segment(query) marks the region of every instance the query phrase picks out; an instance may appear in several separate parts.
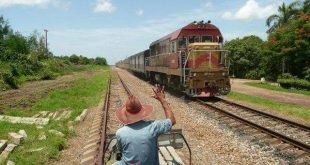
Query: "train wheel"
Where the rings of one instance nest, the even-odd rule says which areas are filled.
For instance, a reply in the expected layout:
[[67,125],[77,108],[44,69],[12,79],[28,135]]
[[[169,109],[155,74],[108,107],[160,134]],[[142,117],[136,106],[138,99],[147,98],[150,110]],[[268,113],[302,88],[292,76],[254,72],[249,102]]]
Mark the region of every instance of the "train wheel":
[[229,86],[224,86],[226,87],[219,88],[219,93],[222,95],[226,95],[231,91],[231,87]]

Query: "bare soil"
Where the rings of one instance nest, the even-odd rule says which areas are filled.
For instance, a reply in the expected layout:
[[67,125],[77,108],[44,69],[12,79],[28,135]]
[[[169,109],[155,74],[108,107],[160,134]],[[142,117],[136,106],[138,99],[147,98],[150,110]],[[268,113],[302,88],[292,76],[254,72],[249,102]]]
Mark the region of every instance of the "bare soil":
[[231,82],[232,87],[232,91],[234,91],[246,94],[263,97],[269,99],[280,102],[286,103],[303,106],[308,107],[310,107],[310,97],[304,95],[291,93],[276,91],[265,89],[249,86],[243,83],[248,82],[259,82],[255,80],[236,79],[232,79]]

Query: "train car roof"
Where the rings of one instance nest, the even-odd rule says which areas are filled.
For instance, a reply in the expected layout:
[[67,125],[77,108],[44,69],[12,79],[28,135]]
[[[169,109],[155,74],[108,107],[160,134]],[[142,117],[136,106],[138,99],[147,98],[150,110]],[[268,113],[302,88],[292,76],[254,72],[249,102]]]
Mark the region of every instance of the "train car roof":
[[195,21],[191,23],[171,33],[151,43],[150,46],[157,44],[168,39],[171,40],[177,39],[179,36],[182,30],[192,30],[199,29],[214,30],[219,29],[216,26],[210,23],[203,23],[202,21],[198,22]]

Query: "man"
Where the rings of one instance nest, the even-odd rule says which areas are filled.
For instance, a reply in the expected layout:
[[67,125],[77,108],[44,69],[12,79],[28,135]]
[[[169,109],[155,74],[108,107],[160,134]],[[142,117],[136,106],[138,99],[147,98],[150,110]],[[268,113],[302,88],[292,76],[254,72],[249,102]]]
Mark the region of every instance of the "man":
[[171,108],[165,99],[164,89],[157,85],[155,89],[153,89],[155,96],[154,96],[161,104],[163,108],[165,113],[166,119],[162,120],[148,121],[143,120],[152,114],[153,107],[149,105],[141,105],[140,101],[134,96],[129,97],[126,103],[123,107],[116,111],[116,117],[125,125],[119,129],[116,133],[118,147],[122,154],[122,160],[115,163],[115,165],[159,165],[158,151],[157,144],[157,140],[159,135],[171,130],[171,128],[176,122],[174,115]]

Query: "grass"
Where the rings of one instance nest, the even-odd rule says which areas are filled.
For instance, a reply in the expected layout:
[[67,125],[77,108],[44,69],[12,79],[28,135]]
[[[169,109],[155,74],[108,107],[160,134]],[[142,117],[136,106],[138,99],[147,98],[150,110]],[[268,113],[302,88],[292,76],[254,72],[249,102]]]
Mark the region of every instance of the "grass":
[[235,100],[239,100],[247,102],[255,105],[261,107],[272,110],[276,111],[293,116],[304,119],[309,121],[310,119],[310,108],[300,106],[284,103],[282,103],[259,97],[240,93],[236,92],[229,92],[231,93],[227,96],[230,98]]
[[[10,112],[16,116],[29,116],[42,111],[55,111],[63,109],[68,109],[73,110],[70,119],[59,121],[52,121],[41,129],[37,129],[35,125],[13,124],[5,122],[0,122],[0,139],[7,139],[8,132],[17,132],[21,129],[23,129],[27,132],[28,136],[24,144],[16,148],[9,158],[17,164],[21,164],[25,165],[30,164],[47,164],[52,159],[60,159],[60,150],[66,147],[66,138],[74,135],[74,132],[70,132],[67,126],[66,127],[68,121],[73,119],[81,113],[83,109],[96,106],[103,98],[107,85],[107,81],[110,74],[109,72],[97,72],[91,77],[78,79],[71,87],[49,93],[47,97],[37,101],[31,109],[22,111],[14,110]],[[47,132],[51,129],[55,129],[65,134],[65,137],[58,137]],[[47,139],[42,141],[37,140],[40,133],[46,133]],[[31,151],[31,150],[43,148],[41,151]]]
[[[54,124],[50,124],[44,128],[39,130],[35,126],[31,125],[21,124],[13,124],[5,122],[0,122],[0,139],[7,139],[8,132],[16,132],[21,129],[24,129],[27,133],[27,138],[24,143],[15,149],[11,155],[10,153],[9,159],[15,162],[17,165],[44,164],[51,159],[60,159],[60,154],[59,149],[62,149],[66,147],[66,142],[65,138],[51,135],[46,132],[50,128],[61,130],[66,128],[58,126]],[[39,137],[40,132],[45,132],[47,139],[42,141],[37,140],[38,135]],[[40,151],[31,152],[31,150],[39,149],[42,148],[42,150]]]
[[284,92],[292,93],[301,94],[305,95],[310,96],[310,91],[305,90],[291,89],[293,88],[289,89],[283,88],[280,86],[272,85],[268,83],[263,83],[251,82],[247,82],[244,84],[251,86],[265,89],[277,91]]
[[103,91],[106,89],[107,85],[106,81],[102,81],[108,79],[109,75],[107,71],[106,73],[102,73],[90,79],[83,78],[77,81],[71,88],[60,91],[50,93],[49,98],[43,99],[38,102],[32,107],[31,112],[38,112],[43,110],[48,111],[56,111],[60,109],[69,109],[74,111],[72,117],[76,117],[84,109],[97,104],[102,98]]

